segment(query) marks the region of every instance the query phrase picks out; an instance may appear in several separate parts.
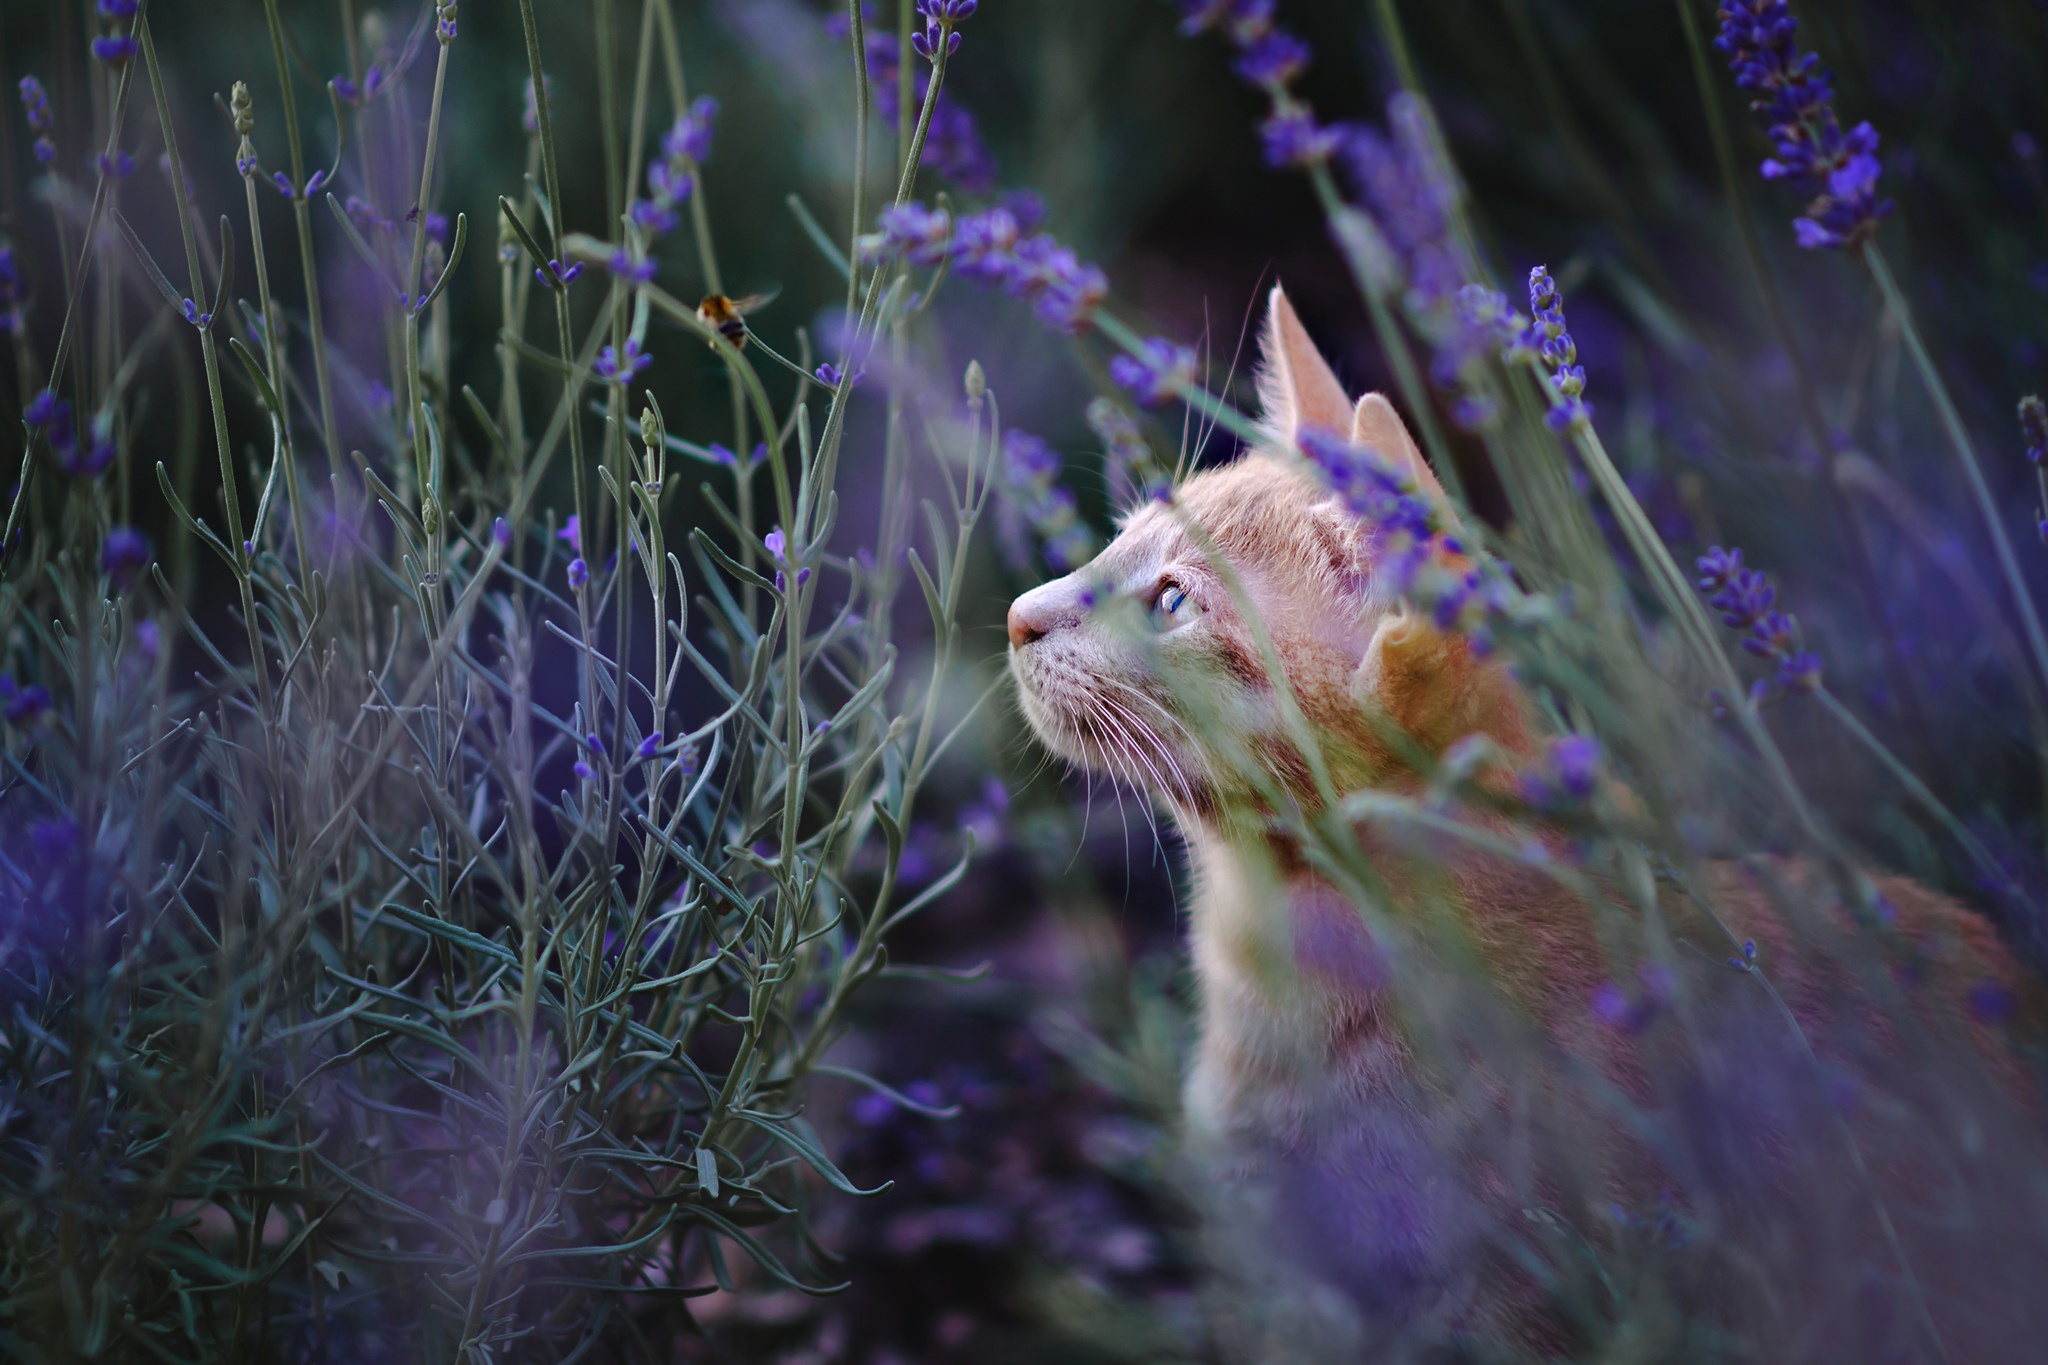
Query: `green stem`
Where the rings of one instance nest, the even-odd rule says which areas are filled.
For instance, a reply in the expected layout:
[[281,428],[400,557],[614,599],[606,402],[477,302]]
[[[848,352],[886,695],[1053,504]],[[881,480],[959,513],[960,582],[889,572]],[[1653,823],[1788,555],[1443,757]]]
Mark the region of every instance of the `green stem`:
[[1994,551],[2021,614],[2022,625],[2040,677],[2033,685],[2048,683],[2048,635],[2044,635],[2039,615],[1974,449],[1974,445],[1922,337],[1912,311],[1875,240],[1863,245],[1862,254],[1887,308],[1901,332],[1910,356],[1935,406],[1956,457],[1964,471],[1971,492],[1992,539]]

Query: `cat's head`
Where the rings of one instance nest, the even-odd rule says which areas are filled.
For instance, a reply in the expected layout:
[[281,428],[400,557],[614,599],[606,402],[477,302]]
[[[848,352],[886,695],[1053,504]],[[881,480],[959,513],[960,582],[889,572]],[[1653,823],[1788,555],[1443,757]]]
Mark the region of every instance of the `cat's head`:
[[1127,515],[1113,543],[1084,568],[1018,597],[1009,611],[1010,663],[1024,715],[1045,744],[1073,763],[1141,786],[1186,818],[1211,819],[1230,807],[1258,806],[1275,783],[1304,805],[1314,800],[1301,747],[1293,742],[1250,613],[1260,622],[1339,791],[1389,782],[1403,771],[1397,727],[1428,752],[1477,730],[1520,748],[1519,705],[1502,671],[1475,658],[1463,639],[1434,630],[1386,592],[1374,570],[1376,534],[1322,484],[1296,446],[1303,428],[1320,427],[1407,465],[1427,497],[1442,492],[1394,407],[1378,393],[1351,403],[1280,289],[1273,289],[1258,376],[1267,440],[1241,460],[1188,478],[1169,502],[1151,502]]

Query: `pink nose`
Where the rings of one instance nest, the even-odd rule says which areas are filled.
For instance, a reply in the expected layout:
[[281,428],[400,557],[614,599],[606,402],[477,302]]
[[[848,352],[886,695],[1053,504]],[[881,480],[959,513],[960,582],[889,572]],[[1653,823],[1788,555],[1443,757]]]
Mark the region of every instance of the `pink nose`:
[[1077,625],[1083,614],[1080,604],[1086,591],[1077,576],[1070,575],[1030,590],[1014,600],[1007,613],[1007,629],[1011,647],[1019,649],[1061,628]]
[[1014,603],[1009,609],[1007,616],[1008,637],[1012,648],[1021,648],[1044,635],[1046,631],[1027,618]]

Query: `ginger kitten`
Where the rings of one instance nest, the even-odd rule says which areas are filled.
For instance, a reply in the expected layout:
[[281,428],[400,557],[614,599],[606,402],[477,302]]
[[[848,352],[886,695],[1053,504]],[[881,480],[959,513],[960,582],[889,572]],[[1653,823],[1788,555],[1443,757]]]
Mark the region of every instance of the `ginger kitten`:
[[[1360,837],[1398,915],[1429,895],[1448,896],[1499,994],[1550,1043],[1555,1064],[1469,1083],[1463,1106],[1538,1115],[1491,1148],[1444,1150],[1445,1084],[1423,1074],[1381,951],[1352,903],[1271,820],[1276,801],[1318,815],[1318,765],[1335,792],[1420,789],[1387,722],[1431,756],[1466,736],[1485,735],[1511,762],[1534,755],[1529,705],[1507,670],[1385,597],[1372,572],[1373,536],[1293,451],[1300,430],[1317,426],[1405,463],[1428,495],[1443,495],[1393,406],[1378,393],[1350,401],[1277,287],[1270,298],[1259,384],[1269,444],[1128,515],[1116,539],[1086,568],[1020,596],[1009,610],[1010,663],[1024,715],[1042,741],[1073,764],[1141,786],[1184,834],[1192,875],[1189,932],[1200,997],[1199,1040],[1185,1096],[1191,1146],[1259,1204],[1269,1240],[1327,1282],[1356,1310],[1346,1349],[1485,1331],[1533,1350],[1559,1348],[1570,1331],[1534,1306],[1537,1286],[1499,1227],[1555,1205],[1575,1227],[1630,1199],[1648,1204],[1678,1157],[1643,1150],[1645,1139],[1564,1111],[1601,1088],[1682,1117],[1687,1100],[1650,1072],[1651,1047],[1626,1020],[1599,1019],[1587,1002],[1631,975],[1612,962],[1585,902],[1527,865],[1467,852],[1421,856],[1366,829]],[[1831,899],[1822,879],[1797,863],[1713,868],[1707,892],[1739,934],[1756,939],[1790,1010],[1816,1040],[1821,1062],[1854,1076],[1876,1065],[1851,1037],[1885,1030],[1859,1017],[1855,955],[1800,954],[1760,878],[1776,877],[1810,904]],[[1758,1058],[1740,1080],[1703,1073],[1696,1088],[1719,1113],[1748,1109],[1720,1150],[1777,1165],[1754,1185],[1796,1179],[1787,1142],[1841,1125],[1801,1097],[1813,1059],[1791,1048],[1739,974],[1723,969],[1701,999],[1731,1004],[1719,1018]],[[1919,1007],[1975,1042],[2007,1082],[2017,1069],[1961,1005],[1973,988],[2021,989],[2018,969],[1981,918],[1906,881],[1879,880],[1904,929],[1929,944]],[[1818,1194],[1775,1286],[1824,1316],[1821,1289],[1792,1291],[1831,1231],[1852,1242],[1866,1233],[1869,1180],[1831,1201]],[[1694,1162],[1687,1198],[1725,1233],[1769,1220],[1776,1207]],[[1268,672],[1247,606],[1279,659],[1315,750],[1306,754]],[[1867,1140],[1870,1165],[1912,1167],[1919,1156]],[[1715,950],[1703,923],[1675,904],[1673,930]],[[1546,1166],[1542,1115],[1555,1110],[1557,1149]],[[1857,1339],[1854,1323],[1833,1330],[1830,1350]],[[1850,919],[1836,907],[1822,916],[1852,939]],[[1825,1170],[1844,1165],[1839,1144],[1816,1159]],[[1732,1103],[1742,1085],[1769,1096]]]

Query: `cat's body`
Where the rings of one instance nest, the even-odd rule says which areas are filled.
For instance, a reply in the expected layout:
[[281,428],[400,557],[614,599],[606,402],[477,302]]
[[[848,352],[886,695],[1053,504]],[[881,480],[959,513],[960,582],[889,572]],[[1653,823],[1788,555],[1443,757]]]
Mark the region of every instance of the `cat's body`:
[[[1899,1041],[1866,1007],[1852,921],[1826,880],[1802,864],[1773,860],[1708,868],[1701,896],[1661,895],[1673,938],[1723,954],[1728,946],[1696,907],[1707,903],[1772,966],[1775,997],[1723,966],[1687,1007],[1740,1041],[1730,1074],[1658,1063],[1630,1019],[1588,1005],[1640,966],[1614,961],[1586,900],[1531,859],[1458,843],[1417,850],[1367,826],[1358,835],[1395,915],[1446,906],[1504,1010],[1443,1017],[1421,1031],[1476,1065],[1447,1069],[1418,1056],[1415,984],[1434,963],[1408,958],[1405,1001],[1354,902],[1271,817],[1281,805],[1316,814],[1327,792],[1420,790],[1400,739],[1434,756],[1462,737],[1483,734],[1510,767],[1534,753],[1527,703],[1507,671],[1383,596],[1372,571],[1374,535],[1293,458],[1264,450],[1186,481],[1170,503],[1141,508],[1093,565],[1020,598],[1011,611],[1012,666],[1027,719],[1057,753],[1145,788],[1173,816],[1189,847],[1191,951],[1200,987],[1200,1036],[1186,1091],[1191,1146],[1248,1190],[1277,1242],[1308,1237],[1307,1259],[1369,1316],[1458,1336],[1489,1325],[1503,1338],[1554,1346],[1559,1325],[1530,1308],[1537,1295],[1496,1231],[1538,1205],[1562,1207],[1567,1223],[1593,1210],[1652,1204],[1676,1157],[1618,1120],[1621,1105],[1701,1106],[1713,1133],[1686,1186],[1728,1228],[1770,1212],[1747,1193],[1813,1178],[1842,1185],[1839,1140],[1812,1166],[1805,1141],[1842,1123],[1807,1100],[1819,1075],[1869,1075]],[[1972,990],[2020,991],[2019,970],[1982,919],[1907,882],[1880,884],[1906,936],[1928,945],[1914,1010],[2014,1083],[2018,1070],[1963,1005]],[[1352,405],[1275,289],[1260,387],[1275,444],[1284,453],[1302,427],[1319,426],[1406,461],[1425,490],[1436,484],[1397,415],[1377,394]],[[1796,951],[1778,907],[1790,892],[1844,945],[1838,956],[1809,935]],[[1497,1066],[1499,1028],[1534,1027],[1528,1066]],[[1868,1165],[1912,1168],[1922,1155],[1872,1132]],[[1862,1215],[1822,1215],[1796,1236],[1855,1236]],[[1603,1094],[1617,1098],[1613,1123],[1567,1111]],[[1279,662],[1298,713],[1270,686],[1268,659]]]

